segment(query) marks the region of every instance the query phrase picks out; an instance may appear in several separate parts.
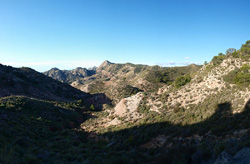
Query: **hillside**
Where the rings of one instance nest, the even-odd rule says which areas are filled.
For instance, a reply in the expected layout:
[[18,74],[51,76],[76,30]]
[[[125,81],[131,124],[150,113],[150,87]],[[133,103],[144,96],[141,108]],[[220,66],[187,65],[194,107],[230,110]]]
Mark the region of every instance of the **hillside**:
[[[70,88],[78,93],[86,94],[69,86],[38,73],[33,70],[25,68],[18,69],[1,65],[1,88],[4,92],[16,95],[20,92],[26,96],[15,96],[5,97],[11,94],[2,94],[0,101],[0,156],[0,163],[35,163],[39,162],[44,163],[145,163],[155,164],[168,163],[172,164],[179,163],[190,163],[194,164],[203,163],[211,163],[220,164],[225,163],[234,164],[250,162],[250,139],[250,41],[246,41],[239,50],[233,49],[228,49],[225,54],[220,53],[204,66],[191,65],[184,67],[176,67],[166,68],[158,66],[135,65],[130,63],[122,64],[117,64],[106,61],[98,67],[93,75],[83,78],[81,84],[77,78],[71,85],[92,94],[86,99],[62,101],[67,97],[50,97],[46,99],[46,95],[37,95],[29,90],[24,90],[26,86],[39,89],[41,93],[45,92],[44,85],[48,87],[52,83]],[[54,94],[54,86],[49,89]],[[98,102],[101,107],[97,110]]]
[[[79,132],[75,130],[88,116],[87,112],[82,115],[82,111],[85,111],[85,107],[79,102],[69,103],[53,102],[19,96],[8,97],[0,98],[0,163],[5,164],[36,163],[49,163],[53,162],[66,163],[73,162],[75,159],[83,161],[88,156],[89,156],[87,152],[85,153],[78,151],[82,148],[87,147],[91,150],[91,145],[86,138],[88,134],[83,131]],[[98,151],[94,148],[92,148],[93,151]]]
[[[115,107],[108,110],[108,117],[100,117],[93,120],[88,120],[81,125],[86,130],[91,129],[95,132],[114,137],[121,142],[125,139],[141,148],[146,148],[149,152],[153,147],[155,157],[167,161],[171,161],[174,163],[188,163],[187,160],[196,161],[199,163],[207,158],[215,162],[216,158],[223,158],[221,152],[227,155],[229,160],[233,161],[232,155],[236,154],[239,150],[245,146],[250,146],[247,140],[249,137],[249,103],[250,97],[249,88],[250,82],[249,78],[250,62],[250,45],[248,40],[239,50],[227,51],[225,55],[221,53],[213,58],[211,62],[205,65],[198,71],[187,74],[177,76],[169,83],[159,82],[154,85],[161,84],[158,90],[142,90],[133,96],[125,97],[115,104]],[[171,77],[168,72],[162,77],[168,79]],[[146,77],[141,79],[144,83],[150,83]],[[151,75],[157,78],[157,72]],[[157,81],[161,81],[156,78],[151,78]],[[117,132],[115,135],[109,131]],[[168,154],[163,151],[169,150]],[[208,148],[211,152],[206,152]],[[124,146],[129,143],[125,142]]]
[[3,97],[13,95],[20,95],[37,98],[41,99],[52,100],[60,100],[58,101],[67,100],[71,100],[84,99],[89,95],[87,94],[82,92],[70,86],[70,85],[59,82],[48,77],[29,68],[15,68],[8,66],[0,65],[0,88],[1,92],[0,93],[0,97]]
[[79,67],[73,70],[60,70],[57,68],[53,68],[43,73],[45,74],[45,75],[50,77],[61,82],[70,84],[75,81],[79,81],[79,82],[83,81],[84,77],[87,77],[92,75],[95,74],[95,68],[93,69],[88,69]]
[[119,102],[122,98],[128,97],[140,91],[155,91],[166,84],[170,85],[178,77],[182,75],[189,75],[193,76],[195,72],[201,68],[201,66],[192,64],[192,65],[181,67],[163,67],[157,66],[137,65],[129,63],[122,64],[118,64],[112,63],[106,60],[97,68],[95,73],[91,76],[72,78],[75,74],[80,74],[80,72],[77,72],[77,69],[70,71],[75,73],[68,72],[67,76],[63,75],[59,76],[61,78],[58,78],[58,72],[61,72],[61,70],[57,70],[56,72],[50,71],[43,73],[55,79],[61,79],[65,77],[69,79],[67,83],[72,85],[72,86],[85,92],[92,93],[105,93],[115,104]]

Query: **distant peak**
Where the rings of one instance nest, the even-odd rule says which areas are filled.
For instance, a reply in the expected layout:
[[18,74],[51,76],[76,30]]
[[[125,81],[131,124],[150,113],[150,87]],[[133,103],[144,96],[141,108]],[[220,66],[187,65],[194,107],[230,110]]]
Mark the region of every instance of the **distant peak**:
[[56,67],[52,67],[54,68],[51,68],[51,70],[60,70]]
[[111,62],[107,60],[106,60],[102,63],[105,64],[111,64]]
[[81,70],[86,68],[78,67],[74,70]]
[[114,63],[109,62],[111,61],[106,60],[98,67],[100,68],[104,67],[108,65],[112,64]]

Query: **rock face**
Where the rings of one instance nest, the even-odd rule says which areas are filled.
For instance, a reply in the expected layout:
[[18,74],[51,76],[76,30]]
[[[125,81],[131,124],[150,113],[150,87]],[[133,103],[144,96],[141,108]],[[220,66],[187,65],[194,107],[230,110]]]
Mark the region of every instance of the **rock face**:
[[115,109],[115,113],[114,114],[121,117],[124,116],[127,111],[126,101],[127,100],[123,99],[116,105]]
[[116,115],[120,117],[126,117],[133,120],[139,118],[140,116],[140,114],[136,111],[143,97],[143,94],[140,92],[135,95],[127,98],[122,99],[117,105],[116,104],[114,115]]

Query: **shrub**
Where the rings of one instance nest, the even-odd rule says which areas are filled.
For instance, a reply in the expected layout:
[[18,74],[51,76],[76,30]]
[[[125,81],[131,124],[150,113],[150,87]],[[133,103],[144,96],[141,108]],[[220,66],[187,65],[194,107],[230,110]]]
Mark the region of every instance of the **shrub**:
[[191,81],[191,77],[188,73],[188,75],[178,77],[175,81],[175,87],[178,88],[182,86],[183,86]]
[[239,58],[240,56],[239,52],[238,51],[234,51],[232,54],[233,57],[235,58]]
[[230,72],[229,73],[229,74],[223,77],[226,82],[232,83],[242,86],[246,86],[250,85],[250,66],[245,64],[239,69],[236,69]]
[[250,40],[249,40],[244,44],[242,45],[240,51],[243,56],[250,55]]
[[90,106],[91,111],[92,110],[95,110],[95,108],[93,104]]
[[221,56],[214,56],[212,60],[214,66],[215,65],[216,67],[216,65],[220,65],[222,62],[226,57],[225,55]]

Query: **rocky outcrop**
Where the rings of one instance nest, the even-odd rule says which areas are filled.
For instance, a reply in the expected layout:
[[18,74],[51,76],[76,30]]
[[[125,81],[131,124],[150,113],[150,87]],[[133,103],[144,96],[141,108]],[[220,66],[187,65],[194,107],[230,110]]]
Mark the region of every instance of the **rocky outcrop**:
[[140,115],[137,111],[137,109],[143,97],[143,94],[140,92],[135,95],[127,98],[122,99],[116,106],[114,109],[115,110],[114,115],[121,117],[126,117],[126,119],[133,119],[131,120],[137,119],[141,116]]
[[110,65],[114,63],[109,62],[111,61],[106,60],[96,69],[98,70],[102,69],[102,68]]

